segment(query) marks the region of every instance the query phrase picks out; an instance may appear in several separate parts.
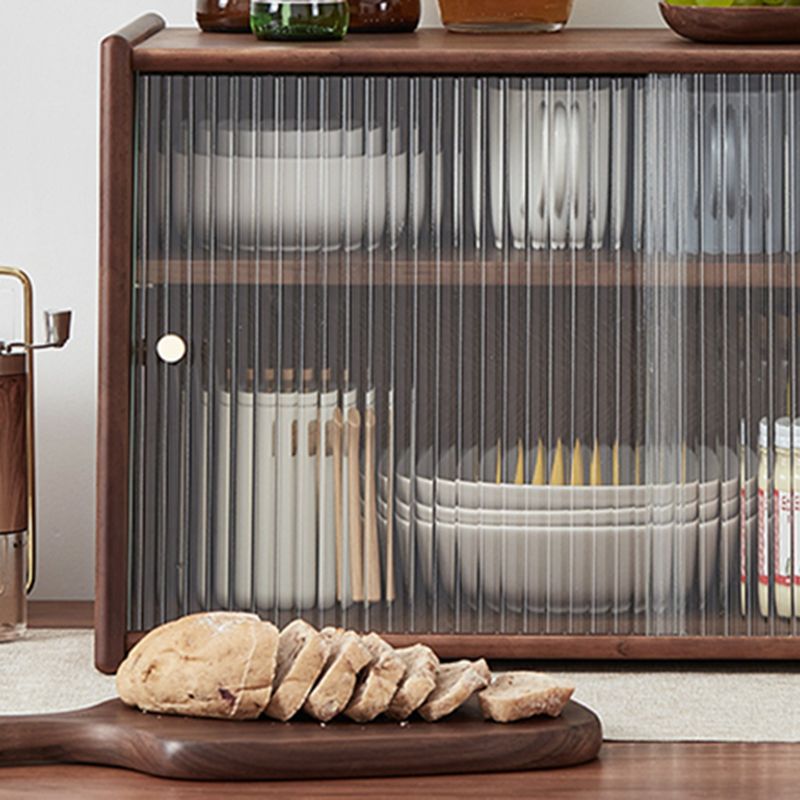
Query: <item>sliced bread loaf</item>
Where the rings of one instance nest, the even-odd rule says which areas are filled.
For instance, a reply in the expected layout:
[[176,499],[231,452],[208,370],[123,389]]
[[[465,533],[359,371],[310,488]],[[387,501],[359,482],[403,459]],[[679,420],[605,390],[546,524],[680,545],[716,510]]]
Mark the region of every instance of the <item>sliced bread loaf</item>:
[[301,619],[297,619],[287,625],[280,633],[277,657],[277,665],[272,697],[266,710],[266,715],[274,719],[286,721],[293,717],[303,706],[314,684],[324,668],[328,653],[326,639],[313,626]]
[[479,693],[479,702],[484,717],[499,722],[511,722],[529,718],[536,715],[546,714],[554,717],[560,715],[564,707],[574,692],[574,687],[541,673],[520,671],[501,674],[493,679],[490,686]]
[[425,702],[436,687],[436,677],[439,664],[439,659],[431,648],[424,645],[419,644],[396,650],[396,655],[404,664],[406,668],[405,673],[387,711],[388,715],[394,719],[405,720]]
[[406,671],[405,663],[398,657],[394,649],[377,634],[371,633],[362,638],[362,643],[370,653],[372,660],[360,677],[353,696],[344,713],[351,719],[357,722],[369,722],[387,710]]
[[491,673],[485,660],[481,659],[475,662],[465,660],[442,665],[438,669],[435,688],[427,700],[419,709],[420,715],[428,721],[435,721],[453,712],[466,702],[475,692],[487,687],[491,679]]
[[276,664],[278,632],[274,625],[263,622],[254,614],[215,612],[190,615],[156,628],[139,641],[119,668],[116,679],[118,693],[123,702],[149,712],[227,719],[255,719],[264,711],[270,699]]
[[328,649],[327,661],[320,677],[303,706],[306,713],[318,720],[326,722],[332,719],[343,711],[352,697],[358,675],[371,660],[371,655],[361,642],[361,637],[351,631],[331,627],[322,629],[321,633]]

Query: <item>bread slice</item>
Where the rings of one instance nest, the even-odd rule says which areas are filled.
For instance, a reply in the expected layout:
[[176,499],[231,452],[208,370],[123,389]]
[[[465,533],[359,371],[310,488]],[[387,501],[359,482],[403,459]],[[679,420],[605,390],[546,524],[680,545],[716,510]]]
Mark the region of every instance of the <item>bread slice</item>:
[[390,717],[397,720],[405,720],[425,702],[436,687],[436,677],[439,664],[439,659],[431,648],[424,645],[420,644],[396,650],[396,656],[405,664],[406,672],[390,705],[387,712]]
[[419,709],[420,715],[428,721],[435,721],[453,712],[466,702],[475,692],[487,687],[491,679],[491,673],[484,659],[474,662],[464,660],[439,666],[435,688],[427,700]]
[[555,717],[559,715],[574,692],[574,687],[541,673],[520,671],[506,673],[496,676],[489,687],[479,693],[479,702],[484,718],[505,723],[529,718],[536,715],[545,714]]
[[342,712],[350,701],[354,691],[358,674],[371,660],[371,656],[358,635],[351,631],[331,627],[322,629],[321,633],[328,647],[329,654],[322,674],[303,706],[304,710],[311,716],[323,722],[329,721]]
[[352,720],[363,723],[371,721],[387,710],[406,671],[405,663],[397,656],[394,649],[377,634],[371,633],[362,638],[362,643],[370,653],[372,661],[362,673],[352,698],[344,713]]
[[272,697],[266,709],[266,715],[274,719],[286,721],[292,718],[302,707],[308,695],[323,669],[328,654],[326,640],[313,626],[301,619],[297,619],[287,625],[280,633],[277,656],[277,665]]
[[255,614],[214,612],[187,616],[154,629],[136,644],[118,670],[116,680],[117,690],[123,702],[149,712],[237,720],[254,719],[261,715],[269,702],[276,666],[279,633],[273,624],[263,623]]

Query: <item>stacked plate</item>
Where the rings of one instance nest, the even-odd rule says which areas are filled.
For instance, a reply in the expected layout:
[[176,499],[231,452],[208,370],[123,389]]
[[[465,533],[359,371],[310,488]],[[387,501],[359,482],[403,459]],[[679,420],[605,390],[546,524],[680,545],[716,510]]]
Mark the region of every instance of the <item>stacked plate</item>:
[[[398,245],[408,223],[416,235],[426,216],[427,161],[419,152],[410,160],[398,130],[364,129],[253,130],[251,125],[233,125],[227,120],[215,124],[200,122],[192,147],[187,151],[188,133],[182,136],[173,152],[161,155],[162,180],[169,188],[169,207],[151,215],[156,219],[169,218],[182,241],[192,235],[195,246],[278,252],[373,249],[385,242],[392,249]],[[163,203],[163,191],[151,198],[156,205]]]
[[739,480],[634,486],[564,487],[499,484],[410,476],[402,471],[402,463],[391,485],[384,473],[380,479],[379,518],[385,523],[391,513],[397,533],[402,574],[410,577],[418,568],[427,592],[439,592],[471,608],[507,609],[512,611],[598,613],[648,609],[659,613],[682,608],[694,597],[703,608],[725,561],[732,565],[742,525],[754,536],[756,524],[756,494],[753,480],[744,486],[746,507],[742,516]]

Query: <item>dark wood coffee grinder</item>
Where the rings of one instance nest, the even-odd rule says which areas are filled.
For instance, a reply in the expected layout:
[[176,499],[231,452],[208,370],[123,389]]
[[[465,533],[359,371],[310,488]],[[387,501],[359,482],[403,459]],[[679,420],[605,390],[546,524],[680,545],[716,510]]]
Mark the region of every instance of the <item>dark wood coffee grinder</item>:
[[33,374],[33,354],[35,350],[62,347],[70,336],[71,311],[45,312],[46,342],[37,346],[33,342],[33,288],[29,278],[22,270],[0,266],[0,278],[16,279],[21,284],[24,309],[24,335],[20,342],[0,342],[0,641],[15,639],[26,630],[26,597],[33,587],[35,579],[35,496]]

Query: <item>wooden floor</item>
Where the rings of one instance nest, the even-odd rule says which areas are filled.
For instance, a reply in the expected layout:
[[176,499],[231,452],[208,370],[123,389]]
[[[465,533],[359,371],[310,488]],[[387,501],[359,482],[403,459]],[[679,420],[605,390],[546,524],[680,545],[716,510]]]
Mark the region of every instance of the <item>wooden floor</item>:
[[33,628],[93,628],[93,603],[89,601],[30,601],[28,605],[28,625]]
[[641,800],[655,798],[726,798],[795,798],[800,745],[618,743],[605,745],[600,760],[577,768],[529,773],[301,782],[220,784],[167,781],[117,769],[74,766],[11,767],[0,769],[0,797],[20,798],[113,798],[119,800],[160,795],[164,798],[215,799],[224,796],[249,797],[312,798],[442,797],[475,798],[534,797],[541,798],[592,798],[596,800]]

